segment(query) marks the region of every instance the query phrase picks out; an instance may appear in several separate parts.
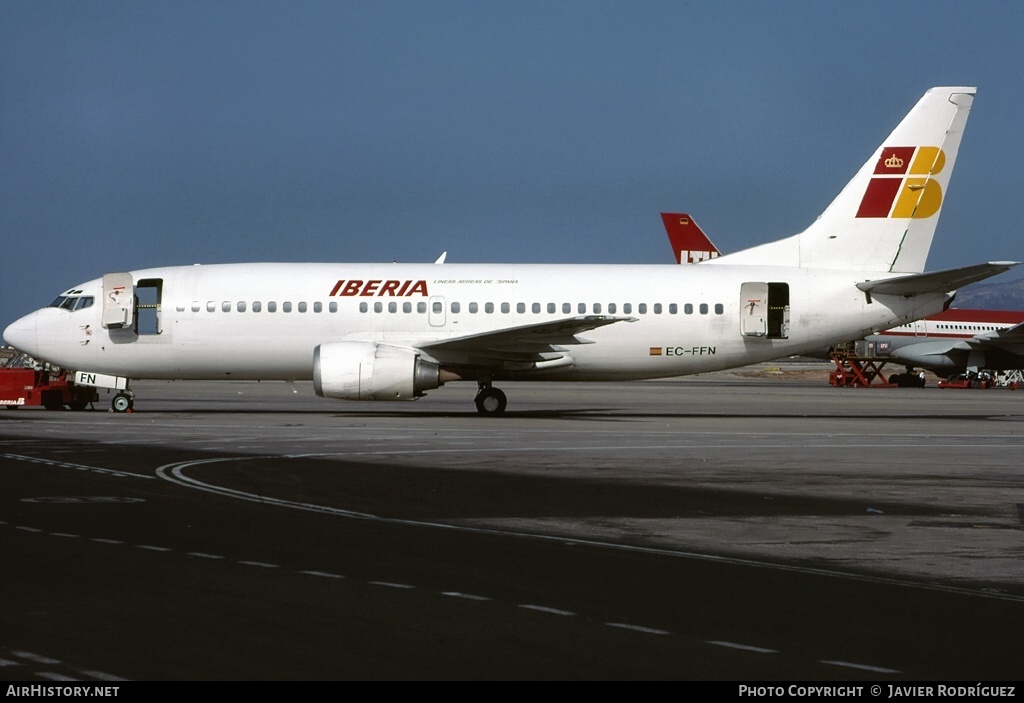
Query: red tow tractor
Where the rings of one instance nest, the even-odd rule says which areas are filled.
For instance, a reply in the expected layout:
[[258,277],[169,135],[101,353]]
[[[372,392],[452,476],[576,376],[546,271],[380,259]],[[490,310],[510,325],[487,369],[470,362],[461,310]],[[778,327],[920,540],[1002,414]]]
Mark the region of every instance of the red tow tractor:
[[[46,367],[15,366],[0,368],[0,407],[20,407],[41,406],[48,410],[59,410],[66,407],[72,410],[84,410],[89,404],[98,401],[98,391],[95,387],[77,385],[67,378],[67,372],[63,370],[52,370]],[[13,357],[10,362],[15,363],[19,362],[19,357]]]

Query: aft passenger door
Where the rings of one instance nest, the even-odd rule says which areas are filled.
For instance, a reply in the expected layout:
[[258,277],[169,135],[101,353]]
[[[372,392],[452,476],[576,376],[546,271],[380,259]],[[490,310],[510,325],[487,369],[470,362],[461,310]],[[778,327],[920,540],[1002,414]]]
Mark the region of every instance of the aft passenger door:
[[741,314],[740,319],[741,333],[745,336],[770,338],[788,338],[790,317],[789,290],[788,282],[746,282],[741,285]]

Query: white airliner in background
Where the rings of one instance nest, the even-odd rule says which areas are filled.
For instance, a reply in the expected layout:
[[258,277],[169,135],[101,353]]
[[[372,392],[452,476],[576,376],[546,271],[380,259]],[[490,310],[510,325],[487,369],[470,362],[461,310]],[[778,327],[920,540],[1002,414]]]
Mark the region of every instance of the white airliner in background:
[[907,366],[908,373],[914,368],[923,368],[941,375],[950,375],[967,372],[1016,370],[1024,368],[1024,312],[951,308],[939,314],[867,336],[867,340],[875,343],[876,353]]
[[692,265],[366,264],[265,263],[181,266],[109,274],[65,291],[50,305],[11,324],[4,332],[5,341],[39,359],[77,371],[77,382],[118,389],[112,407],[121,412],[133,407],[129,379],[312,379],[317,395],[348,400],[410,400],[453,380],[476,382],[478,412],[495,416],[506,409],[506,394],[491,384],[499,380],[602,381],[671,377],[730,368],[819,349],[839,339],[851,339],[941,312],[959,287],[1009,269],[1015,262],[991,262],[953,270],[922,273],[975,92],[972,87],[940,87],[929,90],[815,222],[791,237]]

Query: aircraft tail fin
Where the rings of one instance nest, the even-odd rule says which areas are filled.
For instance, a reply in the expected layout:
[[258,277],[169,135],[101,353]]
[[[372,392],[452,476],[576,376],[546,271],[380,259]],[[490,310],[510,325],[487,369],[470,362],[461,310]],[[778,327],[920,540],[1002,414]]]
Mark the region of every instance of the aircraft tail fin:
[[929,90],[877,149],[825,211],[810,227],[795,236],[718,258],[715,263],[761,264],[885,272],[918,273],[923,271],[976,89],[972,87],[936,87]]
[[692,217],[685,213],[663,213],[661,215],[665,229],[675,256],[677,263],[697,263],[719,257],[721,253],[705,234]]

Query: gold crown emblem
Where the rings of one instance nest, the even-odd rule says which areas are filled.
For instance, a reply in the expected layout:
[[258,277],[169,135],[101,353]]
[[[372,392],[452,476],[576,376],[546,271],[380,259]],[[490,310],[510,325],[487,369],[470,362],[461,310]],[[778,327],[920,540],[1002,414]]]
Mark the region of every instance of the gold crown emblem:
[[884,161],[887,168],[901,168],[905,162],[900,158],[894,154]]

